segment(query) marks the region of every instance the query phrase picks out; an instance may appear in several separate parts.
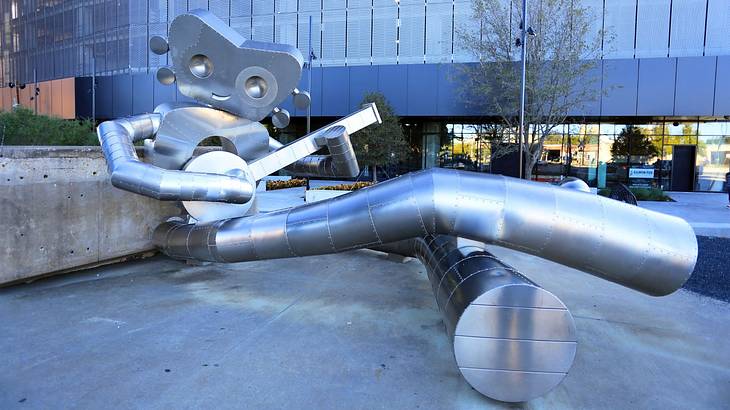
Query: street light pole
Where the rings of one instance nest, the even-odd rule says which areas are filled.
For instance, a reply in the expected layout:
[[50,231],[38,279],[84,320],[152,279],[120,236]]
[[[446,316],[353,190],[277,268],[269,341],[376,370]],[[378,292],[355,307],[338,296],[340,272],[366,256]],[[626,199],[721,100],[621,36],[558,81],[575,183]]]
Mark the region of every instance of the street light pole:
[[527,0],[522,0],[522,11],[521,34],[521,77],[520,100],[519,125],[519,134],[518,138],[519,146],[519,178],[523,178],[524,171],[523,156],[524,158],[523,147],[523,139],[527,141],[524,128],[525,105],[526,85],[526,51],[527,45],[526,41],[527,31],[527,11],[526,4]]
[[35,115],[38,115],[38,95],[39,97],[37,78],[37,71],[35,67],[33,70],[33,80],[34,84],[32,94],[33,92],[34,107],[34,111]]
[[92,55],[92,82],[91,86],[92,100],[92,119],[94,126],[96,123],[96,71],[95,56]]
[[312,59],[313,55],[312,40],[312,17],[310,14],[309,19],[309,44],[307,68],[308,76],[308,84],[310,99],[310,103],[307,108],[307,134],[311,133],[311,109],[312,87]]

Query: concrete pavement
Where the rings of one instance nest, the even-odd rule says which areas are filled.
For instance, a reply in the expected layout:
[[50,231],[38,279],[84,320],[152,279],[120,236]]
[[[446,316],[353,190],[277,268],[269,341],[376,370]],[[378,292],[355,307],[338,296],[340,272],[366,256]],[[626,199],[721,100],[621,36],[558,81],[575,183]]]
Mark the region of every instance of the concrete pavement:
[[[503,408],[507,405],[486,399],[470,388],[459,375],[423,266],[415,260],[404,264],[394,263],[374,251],[356,251],[338,255],[234,264],[191,266],[162,257],[105,267],[0,290],[0,408],[212,408],[425,408],[438,409]],[[553,263],[492,246],[491,250],[560,297],[574,314],[580,343],[573,368],[563,384],[547,395],[522,405],[526,408],[634,409],[639,408],[725,408],[730,399],[730,305],[681,290],[666,298],[652,298]]]
[[730,209],[726,208],[728,201],[728,193],[701,193],[679,192],[668,192],[667,194],[676,202],[661,202],[643,201],[639,203],[640,206],[660,212],[680,217],[688,221],[698,235],[723,237],[730,238]]
[[[490,245],[491,251],[561,298],[575,316],[579,343],[575,364],[564,382],[549,394],[525,404],[510,406],[484,398],[465,383],[455,366],[450,345],[422,265],[416,260],[403,264],[391,262],[381,253],[361,250],[338,255],[244,263],[191,266],[161,256],[142,261],[122,263],[0,290],[0,408],[211,408],[338,408],[359,409],[390,408],[467,409],[475,408],[588,409],[722,409],[730,402],[730,305],[683,290],[664,298],[653,298],[541,259]],[[270,210],[302,203],[302,187],[261,194],[260,209]],[[693,215],[693,207],[681,201],[667,205]]]

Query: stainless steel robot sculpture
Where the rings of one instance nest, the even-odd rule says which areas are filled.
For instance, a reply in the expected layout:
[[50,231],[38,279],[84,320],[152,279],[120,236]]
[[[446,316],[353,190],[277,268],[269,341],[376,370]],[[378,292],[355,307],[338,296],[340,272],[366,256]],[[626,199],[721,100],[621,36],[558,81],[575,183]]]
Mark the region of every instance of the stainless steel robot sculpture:
[[[114,187],[162,200],[181,201],[190,218],[186,222],[166,221],[155,230],[154,239],[161,250],[172,257],[219,262],[237,262],[325,254],[369,247],[417,257],[425,264],[461,373],[475,389],[492,398],[505,401],[525,401],[549,391],[564,379],[576,355],[576,334],[572,316],[560,300],[484,250],[484,243],[495,244],[559,263],[654,296],[666,295],[678,289],[692,273],[698,250],[693,229],[683,220],[583,192],[583,185],[574,189],[492,175],[437,169],[413,173],[330,200],[269,213],[256,212],[256,181],[283,168],[312,176],[355,176],[359,171],[349,135],[381,120],[373,104],[285,146],[272,139],[260,121],[270,114],[275,127],[286,127],[290,115],[276,106],[291,95],[297,107],[307,107],[310,96],[296,89],[302,70],[302,55],[291,46],[248,41],[207,11],[196,11],[177,17],[170,26],[169,41],[156,36],[149,43],[155,53],[169,53],[171,67],[158,70],[158,80],[166,84],[176,83],[181,93],[196,100],[198,104],[162,104],[152,113],[104,122],[97,129]],[[194,148],[210,135],[222,138],[224,150],[194,156]],[[133,144],[144,139],[147,162],[138,160]],[[314,155],[326,147],[328,155]]]

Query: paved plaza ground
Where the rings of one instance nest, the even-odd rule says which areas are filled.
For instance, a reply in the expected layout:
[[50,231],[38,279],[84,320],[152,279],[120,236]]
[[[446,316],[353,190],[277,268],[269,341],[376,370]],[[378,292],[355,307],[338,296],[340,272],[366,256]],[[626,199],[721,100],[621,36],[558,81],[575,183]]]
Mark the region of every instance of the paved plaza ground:
[[730,209],[726,207],[728,203],[728,193],[703,193],[671,192],[667,194],[676,202],[652,202],[644,201],[640,202],[640,206],[660,212],[681,217],[691,224],[697,235],[722,237],[730,238]]
[[[336,255],[245,263],[192,266],[162,256],[84,271],[0,289],[0,408],[260,408],[435,409],[505,408],[510,406],[487,399],[469,387],[460,376],[423,266],[416,260],[394,263],[378,252],[363,250]],[[600,409],[722,409],[730,402],[730,304],[683,290],[664,298],[652,298],[554,263],[492,246],[491,251],[561,298],[575,317],[579,344],[575,363],[565,381],[549,394],[520,406],[533,409],[593,408]],[[263,208],[285,204],[297,198],[296,191],[271,193]]]

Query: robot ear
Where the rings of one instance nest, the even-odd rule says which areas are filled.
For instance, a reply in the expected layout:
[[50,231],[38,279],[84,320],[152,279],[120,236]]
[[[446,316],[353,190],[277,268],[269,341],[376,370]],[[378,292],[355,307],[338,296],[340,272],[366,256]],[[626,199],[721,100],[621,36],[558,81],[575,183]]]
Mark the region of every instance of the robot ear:
[[162,67],[157,70],[156,75],[157,80],[164,85],[171,85],[176,81],[176,77],[174,71],[169,67]]
[[150,50],[154,53],[158,55],[163,55],[169,51],[169,46],[168,42],[166,38],[158,35],[156,35],[150,38],[149,43]]
[[271,116],[272,123],[276,128],[281,129],[285,128],[289,125],[290,121],[290,113],[285,109],[281,109],[277,107],[273,109]]
[[311,98],[309,92],[300,90],[295,87],[292,93],[293,97],[293,103],[297,109],[304,110],[308,108],[311,102]]

